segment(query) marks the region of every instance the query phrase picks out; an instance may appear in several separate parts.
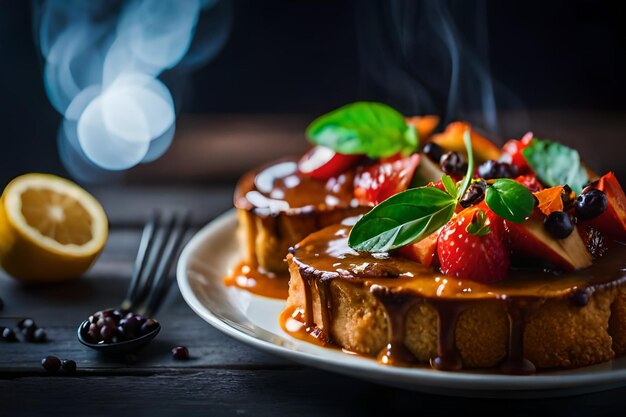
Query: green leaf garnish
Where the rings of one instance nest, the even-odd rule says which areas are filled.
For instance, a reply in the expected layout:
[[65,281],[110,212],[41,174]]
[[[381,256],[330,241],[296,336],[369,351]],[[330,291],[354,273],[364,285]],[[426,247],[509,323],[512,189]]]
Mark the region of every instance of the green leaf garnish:
[[485,200],[490,209],[499,216],[515,223],[521,223],[530,215],[534,207],[535,202],[532,193],[525,187],[516,181],[509,179],[499,179],[487,188]]
[[459,191],[455,183],[449,175],[444,174],[441,179],[444,186],[446,190],[451,197],[456,199]]
[[346,154],[364,154],[372,158],[387,157],[402,152],[407,154],[418,148],[418,140],[417,133],[414,127],[406,123],[403,115],[387,105],[373,102],[356,102],[342,107],[319,117],[308,126],[306,133],[309,139],[313,144],[325,146],[339,153]]
[[467,129],[464,134],[464,145],[465,145],[468,157],[468,164],[465,176],[462,182],[459,187],[458,194],[459,198],[462,198],[467,190],[472,180],[473,175],[474,171],[474,162],[472,145],[471,140],[471,133],[469,129]]
[[473,218],[471,223],[466,227],[466,231],[471,234],[477,236],[484,236],[488,234],[491,230],[489,226],[485,224],[487,217],[484,211],[479,209],[475,214]]
[[467,131],[464,140],[468,153],[468,167],[465,179],[458,188],[450,176],[442,175],[442,182],[446,191],[433,187],[423,187],[406,190],[383,201],[360,219],[354,226],[351,231],[348,242],[349,246],[357,251],[372,252],[383,252],[399,248],[421,240],[428,236],[446,224],[452,217],[459,200],[463,195],[471,182],[474,166],[473,155],[471,147],[471,137]]
[[589,179],[586,171],[582,164],[579,153],[575,150],[559,143],[547,140],[541,140],[534,137],[529,145],[522,150],[522,154],[529,165],[543,183],[549,186],[554,186],[568,184],[578,195]]
[[383,252],[398,248],[422,239],[426,237],[444,225],[451,219],[458,201],[443,190],[433,187],[422,187],[404,191],[387,199],[375,207],[358,221],[351,231],[348,243],[354,250],[369,252]]

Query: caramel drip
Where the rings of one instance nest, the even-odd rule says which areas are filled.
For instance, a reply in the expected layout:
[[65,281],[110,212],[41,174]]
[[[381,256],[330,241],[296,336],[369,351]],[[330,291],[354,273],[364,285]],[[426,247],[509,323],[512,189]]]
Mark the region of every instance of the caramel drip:
[[404,341],[406,329],[407,314],[416,304],[424,300],[407,293],[401,293],[379,285],[374,285],[370,288],[370,292],[380,301],[384,308],[388,319],[388,343],[384,349],[378,354],[378,362],[385,365],[404,366],[414,366],[418,364],[418,360],[409,349],[405,346]]
[[541,299],[525,298],[511,298],[506,301],[509,320],[509,329],[508,354],[507,358],[500,367],[501,371],[510,374],[531,374],[535,372],[536,368],[533,363],[524,357],[524,333],[529,316],[540,307],[545,300]]
[[441,370],[458,370],[462,369],[462,360],[456,348],[455,339],[456,324],[460,315],[467,307],[466,303],[453,300],[445,300],[429,300],[429,304],[438,312],[438,327],[437,356],[430,360],[431,367]]
[[254,294],[276,299],[286,299],[288,295],[288,286],[289,276],[286,274],[275,274],[266,272],[242,262],[235,266],[231,274],[223,278],[224,285],[237,287],[248,291]]
[[315,280],[320,300],[322,327],[323,330],[321,335],[327,343],[333,343],[331,332],[332,318],[332,297],[330,293],[330,284],[331,280]]
[[311,282],[311,278],[302,277],[302,281],[304,290],[305,305],[304,306],[303,317],[304,323],[307,328],[310,328],[315,325],[312,305],[313,303],[312,297]]

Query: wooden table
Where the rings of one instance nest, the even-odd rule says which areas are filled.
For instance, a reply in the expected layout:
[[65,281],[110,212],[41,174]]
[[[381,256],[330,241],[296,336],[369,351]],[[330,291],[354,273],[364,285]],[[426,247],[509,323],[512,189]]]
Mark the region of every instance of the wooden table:
[[[195,225],[200,226],[230,207],[231,187],[121,187],[96,189],[95,194],[103,203],[111,219],[110,239],[101,258],[83,279],[62,285],[25,287],[5,276],[0,276],[0,294],[6,303],[2,316],[29,316],[46,329],[51,340],[45,344],[11,343],[0,342],[0,416],[41,415],[45,411],[63,416],[72,414],[107,415],[256,415],[322,415],[326,416],[370,414],[389,415],[403,414],[426,415],[465,413],[470,409],[493,413],[500,411],[513,416],[534,413],[553,415],[604,415],[624,410],[626,389],[562,399],[517,400],[451,398],[405,391],[313,369],[265,354],[223,335],[195,315],[185,304],[175,287],[157,316],[163,326],[162,332],[134,364],[102,357],[79,344],[75,337],[77,324],[95,310],[114,304],[124,296],[144,218],[154,208],[192,207]],[[74,376],[46,375],[39,361],[48,354],[77,360],[78,370]],[[176,345],[187,345],[193,358],[187,361],[174,361],[168,352]]]

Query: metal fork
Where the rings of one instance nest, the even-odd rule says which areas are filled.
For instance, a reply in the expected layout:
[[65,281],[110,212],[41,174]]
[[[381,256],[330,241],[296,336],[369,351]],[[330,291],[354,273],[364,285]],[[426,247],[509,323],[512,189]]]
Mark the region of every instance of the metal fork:
[[[182,243],[184,237],[190,226],[190,212],[172,214],[168,221],[163,222],[161,213],[156,212],[144,226],[130,284],[125,298],[118,308],[107,309],[109,315],[113,317],[121,314],[129,311],[144,317],[152,317],[160,306],[172,282],[169,272]],[[106,343],[90,335],[90,326],[98,320],[91,318],[82,322],[78,329],[78,338],[81,343],[103,353],[117,354],[124,353],[138,349],[144,346],[157,335],[161,328],[160,324],[156,321],[153,329],[139,337],[111,343]]]

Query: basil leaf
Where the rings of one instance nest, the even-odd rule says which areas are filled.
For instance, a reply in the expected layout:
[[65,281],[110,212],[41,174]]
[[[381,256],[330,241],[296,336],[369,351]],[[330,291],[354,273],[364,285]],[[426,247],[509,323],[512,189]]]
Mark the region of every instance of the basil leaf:
[[446,190],[451,197],[457,199],[459,190],[457,188],[455,183],[449,175],[444,174],[441,179],[444,186]]
[[487,189],[485,199],[487,204],[491,210],[499,216],[515,223],[521,223],[530,215],[534,207],[534,199],[532,194],[527,188],[515,181],[510,179],[498,179]]
[[418,147],[418,138],[415,128],[405,122],[403,115],[387,105],[373,102],[357,102],[342,107],[319,117],[308,126],[306,133],[311,143],[328,147],[336,152],[344,154],[364,154],[372,158],[387,157],[400,152],[408,153]]
[[589,179],[586,171],[582,165],[579,153],[575,150],[559,143],[547,140],[541,140],[533,138],[529,145],[522,150],[522,154],[531,168],[537,175],[542,182],[549,186],[554,186],[568,184],[578,195]]
[[447,223],[453,215],[458,201],[445,192],[434,187],[422,187],[404,191],[389,198],[376,206],[356,223],[351,231],[348,242],[350,247],[358,251],[375,252],[383,252],[398,248],[423,239]]

